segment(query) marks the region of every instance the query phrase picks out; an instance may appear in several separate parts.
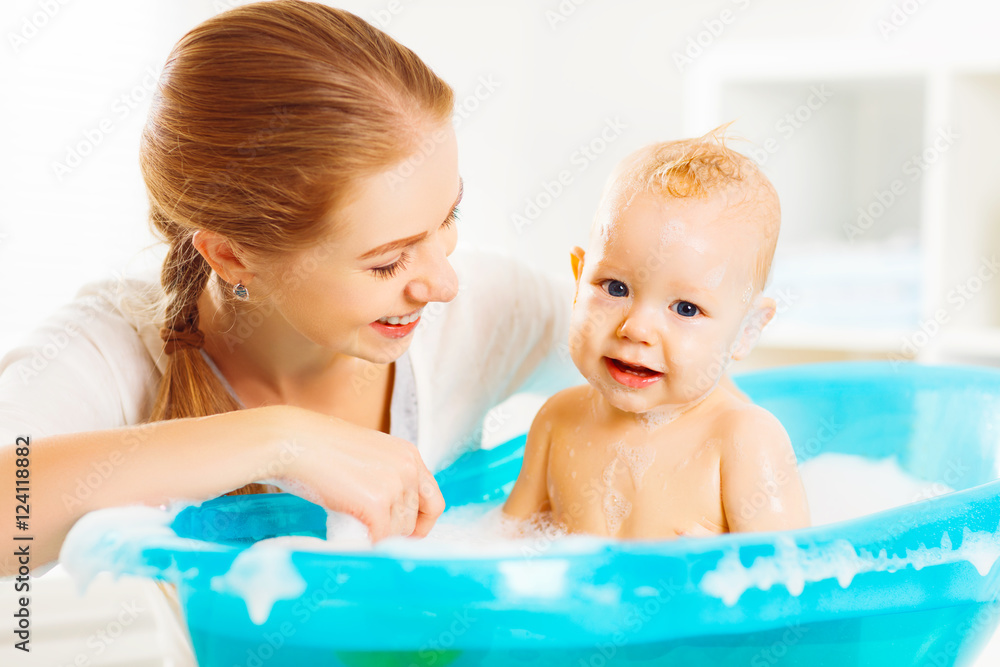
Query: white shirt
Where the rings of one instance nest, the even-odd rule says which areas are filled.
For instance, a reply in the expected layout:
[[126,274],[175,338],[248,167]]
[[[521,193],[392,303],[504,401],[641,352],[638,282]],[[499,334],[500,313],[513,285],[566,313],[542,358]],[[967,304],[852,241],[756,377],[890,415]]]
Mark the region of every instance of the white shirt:
[[[584,381],[569,358],[567,340],[573,293],[572,280],[556,280],[513,259],[482,251],[459,248],[450,258],[459,279],[459,293],[452,302],[427,304],[408,351],[398,361],[390,411],[391,433],[414,441],[431,471],[438,471],[463,452],[480,446],[482,422],[488,410],[519,391],[547,394]],[[146,422],[167,360],[158,331],[164,320],[154,305],[163,291],[157,280],[136,277],[95,281],[82,287],[72,302],[62,306],[0,360],[0,433],[3,444],[12,444],[19,434],[38,438],[63,433],[96,431]]]

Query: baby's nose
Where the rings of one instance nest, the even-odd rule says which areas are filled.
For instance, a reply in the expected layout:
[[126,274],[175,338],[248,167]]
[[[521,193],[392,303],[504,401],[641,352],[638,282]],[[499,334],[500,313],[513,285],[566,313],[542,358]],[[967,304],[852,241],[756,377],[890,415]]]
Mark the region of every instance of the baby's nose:
[[650,314],[642,312],[642,309],[634,309],[628,312],[617,330],[617,334],[620,338],[624,338],[636,343],[647,344],[653,344],[657,338],[657,328],[654,319]]

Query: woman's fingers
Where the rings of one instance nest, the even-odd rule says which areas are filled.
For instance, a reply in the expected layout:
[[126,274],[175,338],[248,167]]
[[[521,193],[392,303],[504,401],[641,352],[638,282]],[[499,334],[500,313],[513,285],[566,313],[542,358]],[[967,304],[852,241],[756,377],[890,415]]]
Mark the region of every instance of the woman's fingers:
[[414,531],[411,536],[418,537],[425,537],[430,531],[445,508],[445,502],[436,481],[429,471],[423,467],[418,488],[418,496],[419,507]]
[[333,510],[350,514],[366,525],[372,540],[377,541],[390,536],[426,536],[444,509],[444,500],[436,482],[413,444],[399,438],[306,410],[296,409],[291,416],[304,420],[296,431],[315,434],[307,440],[307,454],[294,460],[288,467],[287,474],[318,490],[324,505]]
[[416,524],[419,507],[418,496],[415,489],[407,488],[391,506],[390,515],[391,534],[395,536],[408,536],[412,534]]

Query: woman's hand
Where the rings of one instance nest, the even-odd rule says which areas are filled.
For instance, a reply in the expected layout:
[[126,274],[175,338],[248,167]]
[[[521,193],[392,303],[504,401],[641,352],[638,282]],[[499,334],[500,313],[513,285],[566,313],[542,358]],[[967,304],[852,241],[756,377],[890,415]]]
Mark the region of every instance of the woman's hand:
[[373,542],[391,536],[426,537],[446,505],[435,479],[424,463],[416,447],[407,441],[330,416],[295,406],[273,406],[274,421],[272,457],[281,466],[275,484],[331,510],[352,515],[367,526]]

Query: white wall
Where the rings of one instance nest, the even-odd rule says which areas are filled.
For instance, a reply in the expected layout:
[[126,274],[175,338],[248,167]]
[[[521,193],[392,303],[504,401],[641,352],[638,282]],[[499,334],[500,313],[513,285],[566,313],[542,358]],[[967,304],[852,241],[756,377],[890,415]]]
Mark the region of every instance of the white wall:
[[[722,0],[694,3],[677,0],[634,0],[630,2],[523,0],[490,3],[453,0],[351,0],[339,4],[381,26],[421,56],[455,88],[460,106],[473,107],[459,125],[460,158],[467,189],[460,234],[467,241],[506,249],[557,272],[569,271],[568,248],[582,243],[607,172],[618,158],[645,142],[710,129],[683,119],[683,75],[697,74],[701,56],[681,70],[675,57],[701,36],[705,52],[774,46],[810,48],[823,44],[890,54],[901,61],[930,49],[996,52],[997,6],[990,0],[952,2],[882,1]],[[158,70],[176,39],[199,21],[234,3],[226,0],[7,0],[0,8],[0,88],[4,96],[0,119],[6,129],[0,174],[0,292],[0,350],[9,347],[16,336],[74,293],[81,283],[127,267],[155,267],[156,259],[141,261],[136,256],[149,243],[143,187],[137,165],[138,139],[148,100],[148,72]],[[54,171],[74,146],[86,151],[88,143],[98,143],[69,174]],[[571,184],[550,202],[544,185],[568,170]],[[519,228],[513,216],[531,218],[530,199],[541,205],[538,216]],[[887,35],[879,22],[894,18],[902,25]],[[589,158],[580,148],[594,142]],[[493,81],[492,93],[480,82]]]

